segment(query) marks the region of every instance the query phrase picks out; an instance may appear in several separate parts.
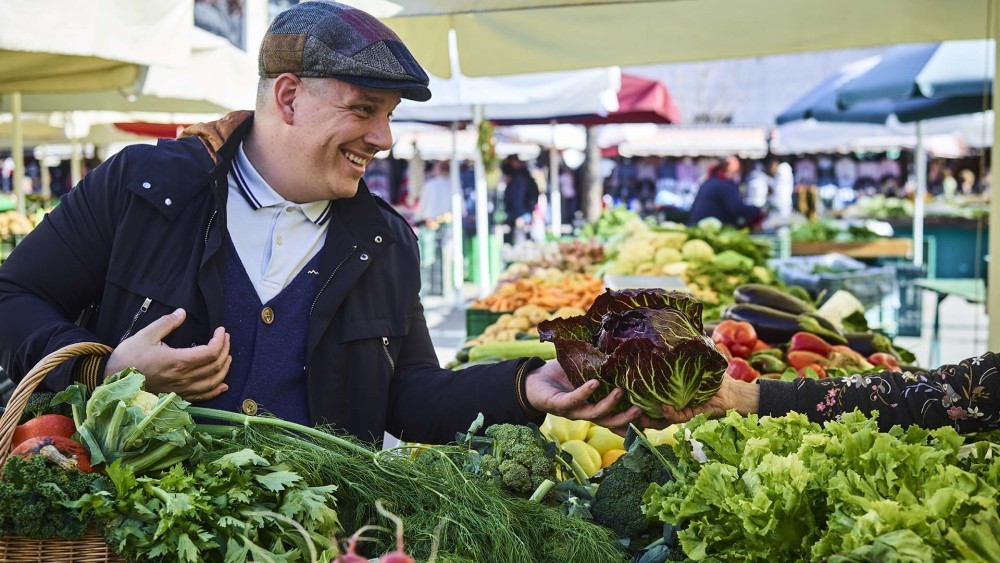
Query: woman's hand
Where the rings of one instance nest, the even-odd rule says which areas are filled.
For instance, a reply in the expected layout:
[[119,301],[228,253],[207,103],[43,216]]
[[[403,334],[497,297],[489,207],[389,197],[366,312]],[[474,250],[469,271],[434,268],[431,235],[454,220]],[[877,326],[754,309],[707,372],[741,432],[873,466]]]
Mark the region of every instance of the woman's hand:
[[690,407],[678,410],[669,405],[663,405],[664,422],[670,424],[684,422],[702,413],[708,413],[711,418],[723,417],[727,411],[733,409],[744,415],[758,412],[759,388],[757,384],[734,379],[725,374],[720,389],[707,403],[697,407]]

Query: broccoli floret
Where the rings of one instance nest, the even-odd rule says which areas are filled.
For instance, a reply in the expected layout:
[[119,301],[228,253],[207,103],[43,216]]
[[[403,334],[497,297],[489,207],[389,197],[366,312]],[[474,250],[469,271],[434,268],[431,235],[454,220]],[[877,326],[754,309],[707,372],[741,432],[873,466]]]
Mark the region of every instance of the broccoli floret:
[[62,403],[57,405],[49,405],[56,393],[42,391],[38,391],[29,396],[20,421],[19,423],[24,423],[31,419],[44,414],[60,414],[66,416],[72,416],[71,408],[69,404]]
[[493,440],[492,453],[484,454],[481,466],[483,473],[495,479],[507,489],[513,492],[530,495],[546,480],[554,478],[555,472],[551,455],[546,451],[544,438],[532,427],[509,424],[499,424],[488,427],[483,435]]
[[[645,534],[655,522],[646,517],[643,510],[643,496],[650,483],[664,483],[673,478],[657,458],[641,443],[636,442],[632,444],[627,454],[606,469],[605,475],[595,495],[595,499],[591,509],[595,522],[611,529],[624,538],[635,538]],[[657,447],[657,451],[668,460],[676,459],[670,446],[662,445]]]
[[79,510],[64,507],[63,502],[75,501],[87,493],[112,489],[111,482],[98,474],[87,474],[72,470],[68,471],[52,464],[43,456],[38,455],[25,459],[11,456],[4,466],[3,479],[0,483],[0,535],[14,535],[32,538],[52,538],[75,539],[82,536],[89,522],[78,519]]

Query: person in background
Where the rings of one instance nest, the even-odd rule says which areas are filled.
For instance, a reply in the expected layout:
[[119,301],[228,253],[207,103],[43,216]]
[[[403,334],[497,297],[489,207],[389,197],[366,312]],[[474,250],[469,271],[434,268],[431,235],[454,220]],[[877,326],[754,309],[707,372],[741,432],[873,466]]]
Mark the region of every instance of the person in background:
[[451,199],[452,191],[450,173],[450,165],[448,161],[443,160],[434,162],[429,173],[425,178],[418,202],[414,217],[415,222],[419,225],[429,221],[440,222],[444,216],[451,213]]
[[577,203],[578,199],[575,182],[575,176],[568,166],[560,164],[559,183],[559,189],[562,199],[561,215],[563,224],[570,224],[574,218],[577,208]]
[[955,179],[954,174],[951,168],[946,166],[942,171],[942,194],[945,199],[953,199],[958,189],[958,181]]
[[786,220],[791,217],[793,208],[793,197],[795,185],[794,180],[794,175],[792,167],[786,162],[772,161],[773,170],[771,174],[774,179],[774,188],[772,196],[772,205],[780,219]]
[[763,217],[764,211],[759,207],[746,204],[740,194],[737,182],[739,178],[740,162],[736,157],[730,157],[709,169],[708,177],[699,188],[691,208],[689,221],[692,225],[705,218],[712,217],[720,220],[723,224],[741,227],[757,222]]
[[[763,209],[767,204],[768,198],[773,182],[773,178],[764,171],[764,165],[758,162],[754,164],[754,168],[749,174],[747,180],[747,189],[746,204]],[[770,170],[771,166],[770,160],[767,165]]]
[[505,177],[506,185],[503,196],[508,230],[505,236],[505,242],[513,243],[524,229],[530,225],[531,215],[538,201],[539,195],[539,189],[537,184],[526,167],[525,163],[516,156],[512,155],[502,163],[501,170]]
[[592,420],[620,430],[641,416],[637,407],[613,415],[622,390],[594,405],[587,402],[598,381],[574,388],[557,362],[530,358],[468,368],[462,377],[440,367],[421,304],[418,242],[411,226],[386,201],[372,195],[361,178],[374,155],[392,147],[391,116],[401,99],[429,100],[428,77],[395,33],[370,14],[343,4],[316,0],[294,5],[272,21],[261,46],[255,111],[235,111],[214,122],[193,125],[178,139],[128,147],[92,171],[0,265],[0,327],[0,363],[12,380],[20,380],[44,357],[73,343],[100,342],[114,348],[110,355],[88,355],[59,364],[42,382],[43,389],[60,390],[77,381],[92,389],[109,376],[131,366],[140,370],[151,393],[174,392],[192,403],[252,415],[264,410],[292,422],[332,425],[365,441],[380,441],[385,432],[411,442],[446,443],[482,414],[486,422],[541,423],[546,412]]
[[743,415],[781,416],[791,412],[806,414],[811,421],[819,423],[837,419],[841,414],[858,409],[867,414],[878,412],[878,425],[883,432],[896,425],[932,428],[951,426],[960,432],[972,432],[1000,428],[1000,356],[988,351],[983,355],[925,372],[890,371],[821,379],[800,378],[792,381],[783,381],[759,378],[754,382],[745,382],[726,376],[718,393],[705,405],[679,411],[669,406],[663,406],[664,423],[684,422],[701,412],[717,418],[732,408]]
[[960,194],[969,195],[976,193],[976,180],[975,175],[970,169],[964,169],[959,172],[959,179],[960,183],[958,189]]

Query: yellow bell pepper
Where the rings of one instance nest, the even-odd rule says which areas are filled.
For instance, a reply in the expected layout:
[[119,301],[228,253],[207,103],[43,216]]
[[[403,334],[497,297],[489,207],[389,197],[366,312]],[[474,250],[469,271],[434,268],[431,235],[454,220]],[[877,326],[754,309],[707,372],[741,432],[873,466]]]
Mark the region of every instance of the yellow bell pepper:
[[677,441],[674,436],[678,429],[678,424],[673,424],[661,430],[652,429],[650,428],[644,429],[644,433],[647,439],[653,446],[666,445],[673,446],[677,444]]
[[572,420],[548,414],[540,428],[541,432],[547,437],[560,443],[575,440],[585,441],[592,423],[584,420]]
[[592,477],[595,474],[601,469],[602,457],[595,449],[582,440],[570,440],[559,444],[562,450],[568,452],[581,467],[588,478]]
[[627,453],[625,449],[612,449],[605,452],[602,456],[602,468],[606,468],[612,464],[619,459],[619,458]]
[[602,456],[610,450],[619,449],[624,449],[624,438],[616,434],[606,427],[594,424],[588,431],[586,442],[597,450]]

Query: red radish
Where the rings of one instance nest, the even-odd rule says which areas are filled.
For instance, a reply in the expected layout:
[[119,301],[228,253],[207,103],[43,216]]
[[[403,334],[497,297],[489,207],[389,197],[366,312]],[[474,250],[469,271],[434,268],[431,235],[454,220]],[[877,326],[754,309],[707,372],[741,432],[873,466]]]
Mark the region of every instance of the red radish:
[[55,414],[47,414],[32,419],[27,422],[16,427],[12,439],[11,447],[15,448],[24,441],[35,437],[60,436],[67,438],[71,438],[76,431],[75,425],[72,419],[66,416]]
[[88,453],[84,447],[71,439],[61,436],[46,436],[31,438],[24,441],[11,451],[9,455],[27,458],[37,455],[44,455],[64,468],[75,467],[86,474],[93,471]]
[[378,563],[416,563],[415,559],[406,554],[403,550],[403,523],[401,518],[385,509],[380,501],[376,501],[376,508],[383,516],[395,522],[396,528],[397,546],[396,551],[386,553],[378,559]]
[[368,530],[376,529],[386,531],[385,529],[377,526],[367,525],[357,530],[351,537],[348,544],[347,553],[341,555],[334,559],[331,563],[369,563],[369,558],[356,554],[356,548],[357,542],[361,541],[365,541],[369,538],[365,538],[361,535]]

